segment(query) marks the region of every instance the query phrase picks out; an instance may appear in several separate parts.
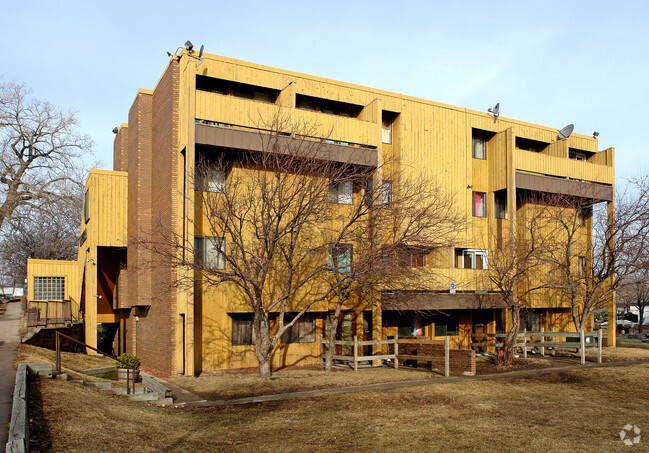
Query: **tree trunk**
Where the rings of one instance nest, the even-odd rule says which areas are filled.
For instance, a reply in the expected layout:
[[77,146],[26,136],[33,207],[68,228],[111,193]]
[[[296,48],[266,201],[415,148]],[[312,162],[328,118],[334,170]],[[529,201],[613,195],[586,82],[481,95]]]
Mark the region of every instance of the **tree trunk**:
[[497,362],[500,365],[504,365],[511,364],[513,360],[514,350],[516,341],[520,328],[520,305],[516,303],[511,306],[511,314],[512,326],[503,341],[503,358],[498,357]]
[[644,305],[639,305],[638,308],[639,313],[638,326],[638,333],[641,334],[642,334],[642,330],[644,317]]
[[328,339],[327,343],[328,347],[325,353],[325,371],[331,371],[333,360],[333,356],[335,352],[335,344],[337,329],[342,309],[342,300],[340,296],[339,296],[330,328]]
[[260,378],[267,380],[271,378],[272,373],[271,366],[271,354],[272,348],[269,333],[270,333],[268,315],[267,313],[255,313],[254,322],[255,337],[253,340],[255,345],[254,349],[259,365]]

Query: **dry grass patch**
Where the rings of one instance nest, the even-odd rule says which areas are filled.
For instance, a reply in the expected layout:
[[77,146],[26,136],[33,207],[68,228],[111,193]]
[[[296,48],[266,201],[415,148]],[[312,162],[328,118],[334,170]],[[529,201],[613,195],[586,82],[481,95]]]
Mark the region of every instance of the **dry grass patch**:
[[42,380],[40,389],[35,388],[36,397],[43,395],[43,407],[35,421],[44,425],[31,427],[35,434],[44,433],[47,440],[37,448],[58,451],[235,451],[405,451],[420,450],[546,452],[584,451],[646,451],[649,440],[644,438],[638,447],[626,448],[619,439],[619,432],[626,423],[636,424],[645,432],[649,432],[644,399],[637,396],[649,394],[649,364],[626,367],[591,369],[524,379],[509,379],[438,384],[381,392],[367,392],[243,406],[214,408],[168,408],[148,407],[95,390],[60,381]]
[[325,372],[321,369],[294,369],[275,371],[270,381],[260,380],[258,373],[226,373],[215,375],[204,374],[199,377],[187,377],[181,376],[170,379],[173,383],[209,400],[229,399],[267,394],[272,394],[350,386],[386,382],[440,378],[439,374],[428,370],[408,368],[401,368],[397,370],[389,367],[378,367],[374,368],[360,369],[357,373],[349,369],[336,369],[331,372]]

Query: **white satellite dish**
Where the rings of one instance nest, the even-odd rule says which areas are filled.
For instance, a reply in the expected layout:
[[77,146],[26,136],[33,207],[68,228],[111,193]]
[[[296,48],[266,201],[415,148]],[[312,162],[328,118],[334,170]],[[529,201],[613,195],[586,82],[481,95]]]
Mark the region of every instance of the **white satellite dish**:
[[488,112],[493,114],[494,116],[494,122],[496,122],[496,121],[499,116],[499,103],[498,103],[492,108],[490,108],[489,107]]

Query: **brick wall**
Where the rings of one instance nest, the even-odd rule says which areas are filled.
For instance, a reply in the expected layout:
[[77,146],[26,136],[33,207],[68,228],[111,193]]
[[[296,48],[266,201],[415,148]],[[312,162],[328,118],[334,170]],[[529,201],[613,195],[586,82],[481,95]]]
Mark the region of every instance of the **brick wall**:
[[[474,375],[476,371],[476,360],[475,351],[471,350],[457,349],[449,349],[450,359],[449,361],[450,371],[454,373],[464,373]],[[406,355],[418,355],[444,358],[444,344],[403,344],[399,343],[399,353]],[[418,367],[430,368],[433,365],[429,362],[419,362]],[[443,364],[435,364],[436,369],[443,368]]]
[[114,143],[113,170],[118,171],[128,171],[128,157],[127,153],[128,147],[128,127],[122,126],[119,131],[115,138]]

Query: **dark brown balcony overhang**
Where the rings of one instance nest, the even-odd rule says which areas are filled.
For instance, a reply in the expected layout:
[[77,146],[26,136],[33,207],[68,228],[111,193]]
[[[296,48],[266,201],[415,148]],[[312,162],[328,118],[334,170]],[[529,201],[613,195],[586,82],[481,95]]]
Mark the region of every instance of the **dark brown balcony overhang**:
[[381,305],[383,310],[433,310],[478,309],[501,309],[506,307],[501,297],[497,294],[491,293],[459,293],[453,294],[449,293],[429,292],[384,292],[381,296]]
[[[195,143],[229,149],[262,152],[272,151],[284,154],[292,154],[296,150],[317,159],[339,162],[375,168],[378,164],[378,153],[376,149],[338,144],[293,137],[289,135],[281,135],[233,128],[202,124],[195,124]],[[298,145],[297,141],[302,141]]]
[[559,194],[563,194],[583,198],[587,198],[600,201],[613,201],[613,186],[595,183],[534,174],[518,172],[516,172],[516,185],[517,189],[523,189],[546,193]]

